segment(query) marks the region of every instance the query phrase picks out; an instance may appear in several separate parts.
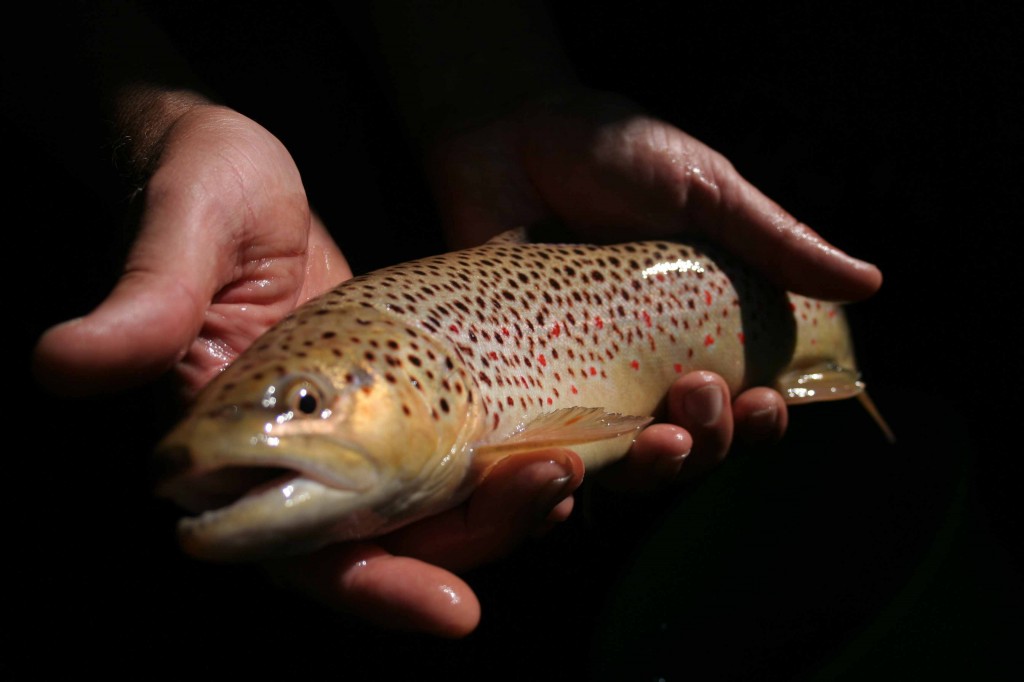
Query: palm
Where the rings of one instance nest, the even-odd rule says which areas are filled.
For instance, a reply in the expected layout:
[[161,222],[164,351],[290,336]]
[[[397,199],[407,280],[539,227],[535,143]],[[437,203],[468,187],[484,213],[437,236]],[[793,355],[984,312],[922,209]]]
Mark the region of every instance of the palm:
[[297,171],[286,150],[272,135],[245,117],[218,107],[198,107],[178,120],[166,138],[158,167],[147,186],[139,236],[126,263],[125,273],[112,293],[95,311],[81,320],[51,329],[40,341],[36,359],[44,378],[49,374],[61,377],[64,391],[112,389],[153,378],[174,366],[189,393],[199,389],[260,334],[298,304],[350,275],[347,265],[321,224],[311,216]]

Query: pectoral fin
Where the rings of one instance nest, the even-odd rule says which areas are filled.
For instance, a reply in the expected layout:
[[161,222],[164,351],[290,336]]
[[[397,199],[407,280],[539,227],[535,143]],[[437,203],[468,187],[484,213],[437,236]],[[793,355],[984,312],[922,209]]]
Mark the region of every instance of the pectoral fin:
[[545,413],[528,422],[521,425],[510,434],[499,439],[483,441],[474,447],[474,460],[477,465],[485,467],[511,454],[538,450],[554,447],[567,447],[622,437],[638,430],[652,421],[652,417],[627,415],[606,412],[601,408],[572,407]]

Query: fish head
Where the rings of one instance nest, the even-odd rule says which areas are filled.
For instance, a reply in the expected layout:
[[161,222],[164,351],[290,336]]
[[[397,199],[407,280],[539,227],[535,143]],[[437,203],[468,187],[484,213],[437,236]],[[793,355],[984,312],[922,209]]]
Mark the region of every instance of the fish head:
[[202,559],[238,561],[311,551],[330,542],[375,536],[456,503],[470,459],[466,440],[475,414],[472,389],[459,360],[428,334],[383,311],[360,309],[330,310],[329,316],[306,310],[269,331],[201,392],[188,415],[161,441],[156,450],[157,469],[163,471],[155,491],[196,515],[179,521],[179,538],[185,551]]

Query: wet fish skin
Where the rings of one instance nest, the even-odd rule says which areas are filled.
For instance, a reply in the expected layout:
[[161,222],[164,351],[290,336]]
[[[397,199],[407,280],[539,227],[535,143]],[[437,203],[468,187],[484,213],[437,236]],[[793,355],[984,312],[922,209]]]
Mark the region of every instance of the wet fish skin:
[[719,253],[666,240],[609,245],[528,243],[515,231],[479,247],[404,263],[354,278],[302,307],[262,336],[199,395],[189,415],[159,444],[158,458],[175,461],[179,470],[157,489],[199,515],[181,520],[180,538],[187,552],[212,560],[243,560],[308,551],[333,541],[372,537],[453,506],[466,499],[482,470],[502,457],[550,446],[572,447],[592,469],[624,455],[637,432],[650,421],[672,382],[682,374],[700,368],[720,373],[734,393],[753,385],[777,386],[791,403],[849,397],[862,391],[841,306],[786,293]]

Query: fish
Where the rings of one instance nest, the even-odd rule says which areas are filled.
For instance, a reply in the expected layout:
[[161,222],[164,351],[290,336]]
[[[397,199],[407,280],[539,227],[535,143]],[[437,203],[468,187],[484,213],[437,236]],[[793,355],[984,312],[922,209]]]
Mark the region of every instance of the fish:
[[211,561],[248,561],[311,552],[330,543],[375,537],[455,506],[468,497],[486,469],[506,457],[550,447],[575,449],[590,472],[623,457],[640,430],[658,414],[670,385],[682,374],[703,368],[720,374],[734,394],[752,385],[776,387],[790,405],[865,395],[843,306],[786,292],[714,247],[666,239],[605,244],[537,240],[518,228],[475,247],[418,259],[357,276],[305,304],[268,330],[199,393],[186,416],[158,443],[155,455],[163,474],[155,492],[186,510],[176,529],[185,553]]

